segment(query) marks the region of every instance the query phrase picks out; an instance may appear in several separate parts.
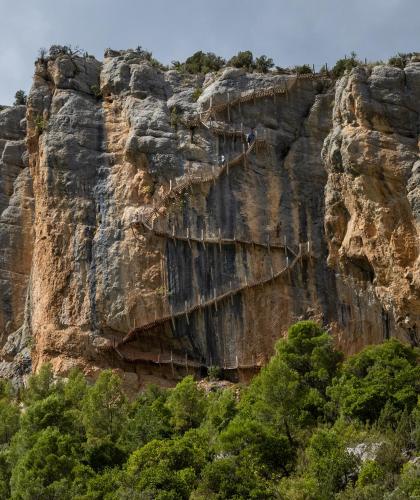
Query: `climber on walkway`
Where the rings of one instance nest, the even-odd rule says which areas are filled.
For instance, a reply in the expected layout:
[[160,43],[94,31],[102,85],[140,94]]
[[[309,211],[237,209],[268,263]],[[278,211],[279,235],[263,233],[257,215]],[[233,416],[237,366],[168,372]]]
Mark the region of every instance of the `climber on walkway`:
[[194,143],[194,139],[195,129],[197,127],[193,126],[190,126],[190,139],[191,143]]
[[255,128],[253,126],[250,131],[247,135],[246,138],[248,146],[249,148],[255,140],[256,138],[255,132]]

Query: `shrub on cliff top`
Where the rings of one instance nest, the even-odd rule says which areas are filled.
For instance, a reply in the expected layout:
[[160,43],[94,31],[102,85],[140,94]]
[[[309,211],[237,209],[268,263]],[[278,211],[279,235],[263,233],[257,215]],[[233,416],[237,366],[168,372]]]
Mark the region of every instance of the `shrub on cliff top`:
[[360,61],[357,58],[357,54],[353,51],[350,56],[350,58],[345,57],[344,59],[339,59],[336,63],[332,70],[332,73],[335,78],[339,78],[340,77],[344,74],[346,70],[351,70],[351,69],[360,65]]
[[15,99],[14,104],[15,106],[20,105],[26,105],[27,101],[27,97],[25,92],[22,90],[18,90],[15,95]]
[[49,49],[49,50],[48,54],[49,58],[54,59],[61,55],[77,56],[82,54],[83,50],[77,46],[73,47],[70,45],[63,45],[53,44]]
[[255,68],[254,63],[253,53],[250,51],[240,51],[227,62],[228,66],[232,66],[238,68],[244,68],[250,71]]
[[273,59],[268,57],[264,55],[261,56],[256,58],[255,63],[255,68],[257,72],[266,73],[271,69],[274,65]]
[[397,67],[403,70],[411,58],[414,54],[412,53],[398,53],[398,54],[392,57],[387,61],[389,65]]
[[137,46],[135,50],[136,54],[137,54],[141,57],[140,58],[145,60],[149,62],[152,66],[165,72],[168,68],[155,58],[153,56],[152,52],[147,50],[140,46]]
[[[210,72],[217,71],[222,68],[225,64],[225,60],[222,58],[211,52],[206,52],[198,51],[188,58],[186,60],[183,64],[181,64],[181,69],[189,73],[194,74],[204,74]],[[176,61],[172,64],[176,67]],[[178,70],[180,67],[178,65]]]
[[297,74],[311,74],[313,73],[312,68],[307,64],[303,64],[305,65],[298,65],[294,67],[294,72]]

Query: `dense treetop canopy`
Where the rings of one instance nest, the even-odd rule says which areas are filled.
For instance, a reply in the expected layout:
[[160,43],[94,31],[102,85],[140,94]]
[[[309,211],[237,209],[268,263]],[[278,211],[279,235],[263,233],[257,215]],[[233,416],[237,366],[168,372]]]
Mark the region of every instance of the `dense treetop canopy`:
[[304,321],[291,326],[287,339],[278,340],[274,357],[248,387],[236,386],[205,393],[189,375],[171,390],[150,386],[133,401],[126,399],[119,377],[109,370],[103,371],[93,385],[89,385],[81,373],[74,371],[64,380],[56,380],[48,364],[29,380],[28,387],[17,395],[5,380],[0,381],[0,498],[25,499],[244,499],[410,499],[420,495],[420,467],[418,459],[420,445],[419,366],[418,351],[395,340],[371,347],[344,361],[342,354],[335,349],[330,336],[313,322]]

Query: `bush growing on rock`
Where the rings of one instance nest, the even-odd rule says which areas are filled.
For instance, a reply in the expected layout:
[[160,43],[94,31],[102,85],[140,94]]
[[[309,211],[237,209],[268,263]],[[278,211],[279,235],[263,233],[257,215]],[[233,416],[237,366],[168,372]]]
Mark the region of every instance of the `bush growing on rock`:
[[18,90],[15,94],[14,106],[22,105],[26,105],[27,101],[27,97],[25,92],[23,90]]
[[149,62],[152,66],[165,72],[168,68],[157,60],[158,59],[154,58],[152,52],[147,50],[140,46],[137,46],[134,52],[142,59]]
[[350,58],[345,57],[344,59],[339,59],[334,66],[332,70],[332,73],[335,78],[338,78],[342,76],[347,70],[351,70],[351,69],[360,65],[360,61],[357,58],[356,52],[352,52],[350,56]]
[[70,45],[61,45],[55,44],[50,47],[48,53],[48,57],[52,59],[54,59],[61,55],[77,56],[82,54],[83,50],[81,49],[77,46],[73,47]]
[[240,51],[227,62],[228,66],[232,66],[238,68],[244,68],[249,71],[253,70],[255,68],[253,55],[251,51]]
[[255,68],[257,72],[266,73],[271,69],[274,65],[273,59],[268,57],[264,55],[261,56],[256,58],[255,63]]
[[187,58],[185,62],[182,65],[182,69],[187,72],[193,74],[203,74],[220,70],[225,64],[225,60],[222,58],[211,52],[206,52],[198,51],[191,56]]
[[389,65],[397,67],[403,70],[411,58],[414,54],[415,53],[399,53],[389,58],[388,63]]
[[203,91],[201,87],[196,87],[194,91],[192,96],[193,100],[193,101],[197,101],[201,95]]
[[307,64],[305,64],[303,65],[298,66],[300,65],[294,67],[294,72],[301,75],[304,74],[311,74],[313,73],[312,68]]

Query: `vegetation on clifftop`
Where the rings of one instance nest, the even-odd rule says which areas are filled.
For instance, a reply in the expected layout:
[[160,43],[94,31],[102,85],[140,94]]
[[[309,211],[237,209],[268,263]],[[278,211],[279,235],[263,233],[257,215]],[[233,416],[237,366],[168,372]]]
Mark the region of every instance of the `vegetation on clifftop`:
[[27,388],[16,396],[6,381],[0,383],[0,498],[29,499],[263,499],[409,499],[420,495],[420,462],[415,460],[420,448],[420,371],[417,351],[394,340],[369,348],[343,362],[343,357],[333,346],[330,336],[312,322],[300,322],[290,328],[288,338],[277,343],[276,355],[247,388],[232,387],[205,393],[189,375],[173,389],[166,390],[151,386],[133,402],[128,401],[122,390],[120,379],[109,370],[103,371],[94,385],[89,386],[81,373],[72,372],[66,380],[54,380],[50,366],[46,365],[30,379]]

